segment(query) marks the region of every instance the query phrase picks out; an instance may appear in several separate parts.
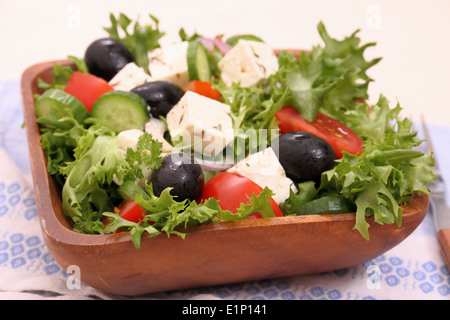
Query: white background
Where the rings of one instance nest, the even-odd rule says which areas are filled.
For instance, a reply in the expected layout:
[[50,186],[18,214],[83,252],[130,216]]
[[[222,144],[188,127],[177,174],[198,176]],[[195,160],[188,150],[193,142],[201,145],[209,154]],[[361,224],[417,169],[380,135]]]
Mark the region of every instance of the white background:
[[107,36],[102,27],[110,26],[109,13],[125,13],[133,20],[139,16],[145,23],[150,12],[160,20],[160,29],[167,33],[167,40],[177,39],[180,26],[190,33],[195,31],[206,36],[220,34],[231,35],[241,33],[252,33],[261,37],[272,46],[278,48],[308,48],[321,42],[316,28],[319,21],[323,21],[330,35],[337,38],[348,36],[358,29],[363,43],[376,42],[377,46],[367,49],[366,58],[383,57],[382,61],[370,70],[369,75],[375,80],[370,87],[370,102],[376,102],[380,93],[384,94],[394,105],[399,101],[404,110],[404,114],[418,120],[420,114],[424,114],[427,121],[437,124],[450,125],[450,1],[446,0],[393,0],[389,1],[371,0],[322,0],[318,1],[290,0],[223,0],[132,0],[128,1],[106,0],[0,0],[0,79],[19,79],[23,70],[34,63],[65,58],[69,55],[82,57],[88,44],[98,38]]

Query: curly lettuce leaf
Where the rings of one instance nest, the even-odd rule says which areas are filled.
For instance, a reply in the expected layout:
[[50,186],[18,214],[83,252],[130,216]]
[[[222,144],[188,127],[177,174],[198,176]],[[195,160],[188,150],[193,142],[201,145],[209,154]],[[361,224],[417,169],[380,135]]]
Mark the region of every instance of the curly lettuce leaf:
[[[112,14],[110,14],[110,18],[111,26],[102,28],[108,33],[111,38],[121,41],[128,49],[135,59],[137,65],[143,68],[146,73],[150,74],[148,53],[152,50],[160,47],[159,40],[166,34],[159,30],[159,21],[154,15],[148,15],[153,23],[154,24],[141,25],[139,22],[135,21],[132,27],[132,20],[128,18],[125,14],[120,13],[117,18]],[[131,25],[131,31],[128,29]]]
[[[228,87],[219,81],[215,86],[221,93],[224,102],[230,105],[234,128],[237,138],[247,139],[245,132],[249,129],[270,129],[277,128],[275,114],[283,107],[289,104],[293,105],[307,121],[313,121],[318,111],[340,120],[348,114],[354,112],[352,119],[355,123],[359,120],[363,105],[360,101],[368,97],[368,86],[371,80],[366,73],[369,68],[378,63],[379,59],[366,60],[363,55],[366,49],[375,44],[371,43],[361,46],[356,32],[341,41],[330,38],[322,22],[318,24],[318,30],[324,42],[323,46],[314,46],[311,51],[303,51],[297,57],[293,52],[280,51],[278,58],[279,70],[260,84],[247,87],[241,87],[237,84]],[[245,145],[242,151],[238,143],[234,150],[238,155],[244,152],[248,152],[249,146]],[[268,136],[268,142],[274,137]]]
[[74,151],[74,160],[65,166],[60,168],[60,172],[66,177],[62,190],[62,205],[64,213],[70,217],[75,223],[74,229],[79,232],[88,233],[103,233],[103,226],[101,222],[103,212],[107,212],[113,210],[117,202],[121,200],[113,183],[115,178],[120,181],[126,178],[135,181],[143,176],[141,169],[144,166],[150,169],[155,169],[159,167],[162,161],[160,155],[161,144],[152,138],[151,134],[146,133],[138,139],[137,150],[139,157],[129,148],[125,157],[119,152],[117,136],[113,134],[109,135],[97,135],[89,130],[85,135],[77,139],[77,146]]
[[83,146],[91,144],[82,143],[81,146],[78,142],[79,139],[95,139],[96,136],[103,135],[109,135],[113,133],[103,126],[99,124],[97,120],[90,118],[86,119],[82,116],[75,114],[72,109],[66,107],[62,104],[54,104],[52,111],[48,114],[35,119],[40,126],[40,139],[42,148],[47,159],[47,171],[54,176],[60,186],[64,183],[66,174],[61,171],[61,168],[68,166],[74,161],[77,154],[81,150]]
[[344,111],[358,107],[358,99],[366,99],[368,96],[367,92],[370,81],[366,71],[382,59],[378,58],[370,60],[364,59],[364,51],[376,43],[370,43],[360,46],[360,40],[357,36],[359,29],[350,36],[342,40],[337,40],[329,36],[323,23],[320,22],[317,28],[325,46],[316,46],[309,52],[301,52],[297,61],[297,68],[290,71],[285,75],[286,85],[291,89],[293,97],[291,103],[302,115],[308,121],[313,121],[318,111],[335,118]]
[[[427,182],[433,179],[432,172],[429,168],[432,164],[432,158],[414,149],[422,142],[415,137],[417,133],[411,130],[411,122],[407,119],[399,120],[401,108],[398,103],[394,108],[390,108],[388,100],[381,94],[377,103],[369,108],[362,100],[368,98],[368,85],[372,81],[367,74],[367,70],[380,61],[380,58],[369,60],[364,59],[365,50],[375,43],[361,44],[356,32],[342,40],[337,40],[330,37],[323,24],[319,22],[318,29],[325,46],[314,46],[310,52],[301,52],[297,57],[292,53],[283,51],[278,55],[280,70],[259,85],[243,88],[236,86],[226,89],[219,83],[218,87],[226,101],[231,107],[235,129],[242,128],[265,129],[275,127],[274,115],[284,106],[291,103],[307,121],[312,121],[319,111],[345,124],[363,140],[364,151],[360,156],[345,154],[333,169],[323,174],[321,184],[315,195],[330,193],[342,195],[357,205],[357,221],[355,226],[365,238],[369,239],[367,217],[372,215],[377,223],[394,223],[401,224],[401,205],[407,202],[415,191],[427,193]],[[292,194],[282,206],[284,212],[295,215],[295,208],[315,196],[306,185],[296,194]]]
[[242,203],[236,213],[221,208],[218,201],[214,198],[210,198],[200,204],[195,201],[177,201],[175,197],[170,194],[171,187],[164,189],[159,197],[154,195],[152,185],[148,184],[146,188],[148,196],[143,197],[142,194],[137,195],[135,201],[145,210],[146,214],[142,220],[137,223],[128,221],[120,217],[117,213],[109,212],[104,212],[103,215],[109,218],[111,223],[105,228],[104,233],[110,233],[119,230],[130,231],[132,241],[136,248],[140,248],[142,236],[146,233],[150,237],[156,236],[164,232],[167,236],[176,235],[183,238],[187,235],[180,228],[186,227],[190,224],[198,224],[222,221],[229,221],[242,220],[247,218],[252,214],[256,212],[260,213],[263,218],[275,217],[270,201],[274,193],[266,187],[257,195],[252,195],[248,204]]
[[[368,224],[365,217],[373,216],[376,223],[397,223],[400,227],[402,210],[401,205],[406,203],[416,192],[428,194],[427,184],[434,179],[434,174],[431,168],[434,164],[432,156],[428,154],[424,154],[415,148],[423,141],[416,138],[417,132],[411,130],[412,123],[407,119],[391,121],[389,117],[385,117],[382,127],[384,131],[375,139],[366,139],[363,152],[358,156],[345,153],[334,168],[323,173],[319,190],[331,190],[353,201],[357,207],[355,228],[362,234],[364,238],[369,239]],[[384,97],[379,102],[384,103]]]
[[[86,228],[79,227],[87,221],[99,221],[101,217],[101,212],[113,210],[114,206],[106,187],[112,183],[115,174],[127,164],[120,157],[117,145],[117,136],[98,136],[92,143],[90,147],[82,146],[85,150],[68,166],[62,172],[68,171],[66,180],[62,190],[62,207],[65,214],[74,220],[76,227],[79,232],[90,233]],[[95,231],[99,231],[100,226],[96,226]]]

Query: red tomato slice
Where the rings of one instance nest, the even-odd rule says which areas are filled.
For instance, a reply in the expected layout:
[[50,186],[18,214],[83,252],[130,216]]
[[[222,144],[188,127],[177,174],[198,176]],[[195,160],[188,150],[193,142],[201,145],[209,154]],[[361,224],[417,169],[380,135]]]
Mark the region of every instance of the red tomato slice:
[[187,89],[194,92],[207,97],[215,100],[219,100],[221,96],[220,91],[216,90],[217,89],[212,88],[212,84],[209,82],[197,80],[193,80],[188,84]]
[[120,211],[119,212],[119,216],[129,221],[135,222],[139,222],[143,217],[146,213],[145,212],[133,199],[129,199],[120,206],[119,207]]
[[115,89],[107,82],[101,78],[91,74],[74,71],[71,75],[65,88],[65,91],[75,97],[83,103],[89,113],[91,110],[92,106],[97,99],[106,92],[112,91]]
[[[143,216],[146,214],[145,212],[133,199],[129,199],[117,207],[119,216],[129,221],[136,222],[136,223],[142,220]],[[104,221],[104,225],[105,227],[109,225],[110,223],[109,219],[105,219]],[[120,233],[120,230],[116,230],[115,234],[116,233]]]
[[[253,194],[257,195],[264,189],[249,179],[234,173],[226,172],[221,172],[216,175],[205,184],[200,203],[212,197],[218,200],[221,208],[236,213],[241,203],[250,203],[249,199]],[[283,215],[277,203],[272,198],[270,201],[274,212],[277,217],[282,217]],[[248,217],[248,219],[262,218],[261,214],[255,213]]]
[[289,105],[284,107],[279,111],[275,115],[279,122],[279,128],[281,134],[293,131],[303,131],[308,132],[317,136],[328,142],[333,148],[338,159],[342,158],[342,152],[345,151],[351,154],[361,154],[363,141],[350,129],[342,123],[321,113],[318,113],[314,121],[310,122],[306,121],[295,108]]

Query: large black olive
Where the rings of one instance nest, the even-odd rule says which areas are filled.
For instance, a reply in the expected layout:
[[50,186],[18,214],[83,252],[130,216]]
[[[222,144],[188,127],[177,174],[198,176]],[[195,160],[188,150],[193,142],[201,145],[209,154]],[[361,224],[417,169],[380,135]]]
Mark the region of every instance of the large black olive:
[[145,83],[131,90],[131,91],[140,95],[147,103],[149,105],[151,114],[158,119],[160,115],[161,116],[165,117],[171,109],[181,98],[184,94],[184,92],[181,88],[174,84],[168,81],[154,81],[152,82]]
[[283,134],[272,142],[272,147],[277,155],[280,162],[286,172],[286,176],[297,183],[307,181],[319,182],[322,172],[330,169],[334,166],[334,162],[336,158],[335,152],[329,143],[314,135],[306,132],[298,131],[294,131]]
[[134,57],[123,43],[118,40],[110,38],[103,38],[95,41],[88,46],[85,53],[85,62],[88,68],[89,72],[108,81],[112,79],[123,67],[129,63],[135,61]]
[[161,167],[153,172],[150,179],[153,187],[153,191],[156,196],[160,196],[163,190],[169,187],[173,188],[170,192],[171,195],[176,197],[175,201],[182,201],[186,199],[193,200],[199,200],[202,194],[204,185],[204,178],[203,171],[199,164],[194,163],[189,159],[184,158],[176,154],[172,154],[166,156],[163,160]]

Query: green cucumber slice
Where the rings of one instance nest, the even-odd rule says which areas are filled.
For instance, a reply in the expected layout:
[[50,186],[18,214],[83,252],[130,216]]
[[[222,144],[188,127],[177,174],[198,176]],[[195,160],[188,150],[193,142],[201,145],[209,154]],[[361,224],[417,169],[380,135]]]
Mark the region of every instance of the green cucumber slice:
[[150,116],[147,104],[141,96],[136,93],[116,90],[106,93],[96,100],[91,110],[91,117],[103,120],[105,124],[111,129],[119,132],[130,129],[139,129],[143,130],[145,124],[148,120]]
[[296,210],[297,215],[303,215],[326,214],[333,214],[354,212],[355,208],[354,204],[348,199],[342,196],[336,195],[330,195],[328,196],[324,196],[320,198],[307,202],[298,208],[297,212]]
[[148,194],[142,189],[138,186],[132,181],[128,180],[127,180],[123,182],[123,184],[118,188],[118,192],[120,195],[125,201],[131,199],[135,199],[138,194],[142,195],[143,199],[148,200],[149,198]]
[[57,120],[69,116],[73,116],[79,123],[83,123],[85,119],[89,117],[89,114],[84,105],[76,98],[60,89],[50,89],[45,92],[36,100],[35,107],[35,115],[37,119],[45,117],[46,118],[50,118],[56,121]]
[[206,49],[201,42],[197,41],[190,41],[188,46],[187,55],[188,75],[190,81],[195,80],[207,81],[211,81],[211,69],[209,63],[208,54]]

